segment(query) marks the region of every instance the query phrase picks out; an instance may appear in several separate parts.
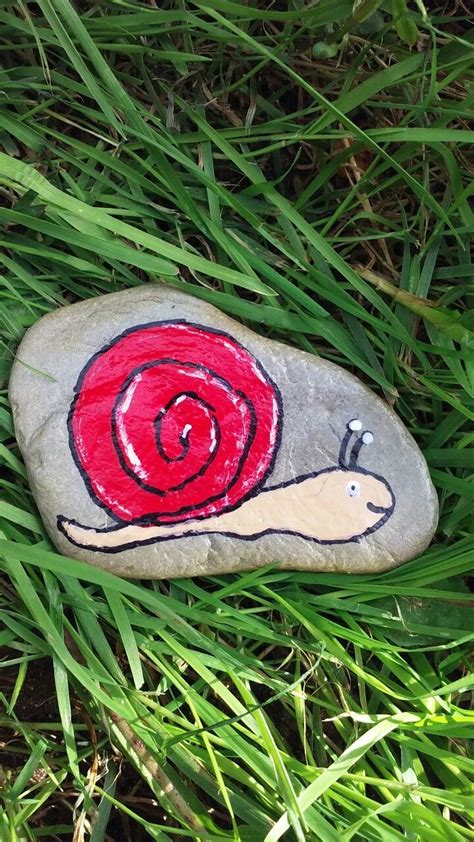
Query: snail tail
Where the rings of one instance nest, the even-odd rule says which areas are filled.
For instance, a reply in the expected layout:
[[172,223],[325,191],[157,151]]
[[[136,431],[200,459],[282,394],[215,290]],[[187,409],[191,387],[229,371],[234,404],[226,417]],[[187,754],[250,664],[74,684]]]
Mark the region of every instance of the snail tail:
[[161,526],[141,526],[137,525],[117,526],[101,529],[86,527],[74,520],[59,516],[57,522],[58,529],[65,535],[72,544],[86,549],[107,552],[115,552],[158,541],[179,537],[185,534],[182,529],[171,532],[168,528]]

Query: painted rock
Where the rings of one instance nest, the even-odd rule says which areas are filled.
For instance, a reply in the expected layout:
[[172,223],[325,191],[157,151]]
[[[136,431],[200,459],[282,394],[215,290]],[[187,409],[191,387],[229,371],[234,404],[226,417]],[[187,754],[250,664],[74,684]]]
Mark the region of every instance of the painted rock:
[[261,338],[200,300],[155,284],[82,302],[46,315],[28,331],[19,348],[9,387],[18,442],[25,460],[31,487],[48,533],[61,552],[126,576],[161,578],[243,570],[275,562],[286,569],[356,572],[386,570],[420,553],[430,541],[437,523],[437,501],[422,454],[396,415],[366,387],[340,367],[274,341]]

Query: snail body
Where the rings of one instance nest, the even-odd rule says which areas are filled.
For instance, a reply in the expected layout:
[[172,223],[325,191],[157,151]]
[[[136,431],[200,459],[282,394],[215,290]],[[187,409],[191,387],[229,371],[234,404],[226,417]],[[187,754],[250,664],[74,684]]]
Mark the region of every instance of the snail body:
[[180,320],[140,325],[124,332],[91,359],[80,374],[68,419],[70,450],[91,497],[116,523],[103,529],[92,529],[60,515],[57,526],[74,545],[104,552],[116,552],[145,544],[198,535],[220,534],[252,541],[269,533],[293,534],[320,543],[340,543],[358,540],[379,528],[390,517],[396,501],[387,480],[358,466],[359,450],[373,439],[368,431],[360,435],[347,455],[352,436],[362,430],[358,419],[350,420],[341,444],[338,465],[296,477],[278,485],[266,485],[279,450],[283,418],[283,405],[280,392],[259,361],[229,334]]

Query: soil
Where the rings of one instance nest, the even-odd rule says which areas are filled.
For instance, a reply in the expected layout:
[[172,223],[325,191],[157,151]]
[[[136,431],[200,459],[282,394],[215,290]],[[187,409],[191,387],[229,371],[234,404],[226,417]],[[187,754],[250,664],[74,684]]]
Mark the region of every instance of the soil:
[[[15,724],[17,720],[23,728],[42,735],[49,744],[54,743],[61,732],[55,725],[60,722],[60,713],[58,708],[52,662],[49,658],[40,658],[29,663],[27,673],[11,716],[0,715],[0,805],[2,788],[9,779],[13,782],[28,758],[25,754],[25,742]],[[119,760],[119,774],[115,794],[116,798],[146,820],[155,823],[162,823],[169,826],[170,822],[157,805],[148,787],[130,763],[115,754],[114,758]],[[70,834],[40,836],[43,842],[63,842],[72,839],[74,818],[73,813],[78,794],[71,775],[66,778],[61,789],[56,791],[29,821],[31,828],[37,831],[44,827],[69,826]],[[139,824],[113,807],[105,836],[108,842],[149,842],[150,836]],[[0,673],[0,690],[9,702],[13,693],[18,674],[18,664],[2,667]],[[88,720],[80,700],[72,696],[73,723],[88,727]],[[58,755],[55,761],[54,751],[47,754],[47,760],[52,769],[59,769],[59,763],[64,757],[64,746],[58,743]],[[0,663],[18,658],[18,651],[0,647]],[[41,766],[33,776],[29,784],[39,783],[42,778]],[[88,769],[89,761],[84,763],[84,772]]]

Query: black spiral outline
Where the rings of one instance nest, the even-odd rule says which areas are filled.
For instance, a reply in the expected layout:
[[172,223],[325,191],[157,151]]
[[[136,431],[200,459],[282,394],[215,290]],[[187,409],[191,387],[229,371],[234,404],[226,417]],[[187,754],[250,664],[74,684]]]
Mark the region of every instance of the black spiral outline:
[[[212,413],[216,412],[215,408],[210,403],[199,396],[197,392],[191,391],[185,391],[173,396],[157,415],[153,423],[155,431],[155,439],[158,451],[163,460],[170,464],[182,461],[186,458],[190,446],[188,437],[183,438],[182,434],[179,438],[182,446],[182,451],[180,455],[176,457],[169,457],[165,452],[161,439],[161,429],[162,421],[165,417],[167,412],[183,397],[190,398],[196,401],[207,409]],[[214,429],[216,444],[214,448],[210,453],[213,457],[208,459],[207,466],[209,465],[216,454],[221,438],[220,426],[217,418],[213,417]],[[176,488],[168,490],[176,490]]]
[[[95,493],[88,475],[83,467],[76,447],[73,430],[73,419],[76,406],[85,379],[89,371],[99,358],[127,336],[138,331],[169,325],[184,325],[206,333],[225,337],[251,357],[257,369],[272,388],[278,411],[273,452],[268,468],[258,482],[236,502],[223,507],[219,510],[219,514],[237,509],[243,502],[257,495],[273,471],[281,442],[283,419],[283,403],[280,390],[263,366],[246,347],[227,332],[183,319],[170,319],[145,323],[128,328],[91,356],[81,371],[74,388],[74,396],[70,406],[67,420],[68,438],[71,454],[89,495],[96,505],[103,510],[119,525],[153,525],[166,524],[166,518],[171,518],[167,524],[179,522],[174,519],[183,514],[190,513],[222,498],[222,491],[201,504],[183,507],[180,511],[166,512],[156,512],[130,519],[125,519],[119,516],[105,503]],[[253,440],[256,430],[256,415],[253,403],[240,390],[231,390],[248,403],[251,414],[251,434],[253,425]],[[244,448],[238,468],[240,476],[249,448]],[[157,359],[136,368],[134,376],[141,369],[161,362]],[[156,489],[141,485],[144,489],[159,496],[164,496],[167,492],[158,493]],[[118,395],[112,411],[111,425],[112,439],[114,440],[113,421]],[[191,517],[196,521],[208,519],[209,513]],[[238,476],[234,478],[224,493],[228,493]],[[143,483],[132,471],[134,482]],[[175,360],[180,365],[198,365]],[[214,374],[217,378],[227,383],[220,375]],[[132,376],[128,375],[127,384]],[[127,464],[124,469],[129,473]],[[206,371],[212,371],[204,366]]]
[[[124,383],[119,392],[112,411],[112,439],[121,466],[128,475],[145,491],[164,497],[171,492],[182,490],[190,483],[204,474],[215,457],[217,451],[215,450],[196,472],[178,485],[162,490],[143,481],[130,467],[125,460],[117,435],[117,413],[125,393],[133,380],[143,371],[162,365],[173,364],[186,368],[205,372],[218,381],[229,391],[243,400],[250,413],[250,426],[247,439],[237,466],[236,472],[227,485],[222,488],[219,493],[207,498],[201,503],[190,504],[174,510],[160,513],[160,520],[164,517],[177,516],[204,507],[226,495],[237,481],[242,473],[247,455],[254,440],[256,431],[256,414],[253,402],[239,390],[234,389],[231,384],[207,366],[191,363],[184,363],[177,359],[171,358],[163,358],[158,360],[149,362],[135,368]],[[184,393],[179,393],[174,400]],[[219,429],[217,418],[216,423]]]

